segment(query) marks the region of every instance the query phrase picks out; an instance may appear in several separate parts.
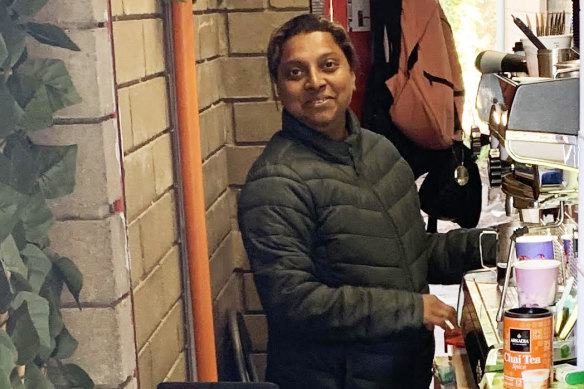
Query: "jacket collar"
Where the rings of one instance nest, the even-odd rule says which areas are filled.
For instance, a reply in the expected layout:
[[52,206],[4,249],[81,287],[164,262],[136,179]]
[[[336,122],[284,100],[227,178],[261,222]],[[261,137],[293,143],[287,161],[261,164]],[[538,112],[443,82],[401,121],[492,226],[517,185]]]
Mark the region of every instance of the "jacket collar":
[[284,135],[298,140],[313,150],[325,159],[346,164],[354,164],[353,158],[361,159],[361,139],[362,133],[359,121],[354,113],[350,110],[346,110],[346,118],[347,128],[349,135],[345,140],[341,141],[334,140],[318,131],[313,129],[295,118],[284,108],[282,115],[282,131]]

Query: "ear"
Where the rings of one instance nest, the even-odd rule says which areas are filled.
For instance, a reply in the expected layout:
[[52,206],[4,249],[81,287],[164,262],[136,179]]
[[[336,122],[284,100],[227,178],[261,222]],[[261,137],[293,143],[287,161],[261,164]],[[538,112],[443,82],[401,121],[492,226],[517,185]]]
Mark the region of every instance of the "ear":
[[352,70],[351,72],[351,77],[352,91],[354,92],[356,89],[356,76],[354,72]]

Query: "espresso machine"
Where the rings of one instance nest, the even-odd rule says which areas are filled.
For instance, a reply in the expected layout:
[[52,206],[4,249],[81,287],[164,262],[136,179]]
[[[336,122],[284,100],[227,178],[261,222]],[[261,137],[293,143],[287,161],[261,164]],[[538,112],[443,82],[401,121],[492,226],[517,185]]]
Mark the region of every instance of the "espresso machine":
[[[506,210],[508,214],[519,214],[518,221],[509,224],[511,233],[499,230],[497,270],[485,268],[465,274],[459,293],[458,317],[464,338],[471,369],[477,384],[491,372],[502,371],[502,312],[519,306],[509,261],[514,260],[514,239],[522,234],[538,231],[556,236],[554,247],[554,257],[563,259],[560,284],[576,273],[575,243],[570,252],[571,258],[565,258],[560,236],[575,233],[577,226],[578,174],[579,78],[546,79],[533,77],[513,77],[508,73],[488,73],[481,76],[476,103],[479,118],[488,125],[490,139],[489,162],[489,183],[491,187],[500,187],[506,198]],[[569,361],[575,358],[573,338],[554,341],[554,363]]]

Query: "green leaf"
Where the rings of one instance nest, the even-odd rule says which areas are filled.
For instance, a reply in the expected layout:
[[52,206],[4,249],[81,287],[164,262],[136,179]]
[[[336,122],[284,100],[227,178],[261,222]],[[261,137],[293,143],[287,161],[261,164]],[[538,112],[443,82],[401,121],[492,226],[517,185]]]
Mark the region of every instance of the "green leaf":
[[23,291],[32,292],[32,288],[28,282],[28,280],[21,275],[17,273],[13,273],[12,272],[10,282],[11,280],[12,287],[15,292],[19,292]]
[[43,85],[43,80],[39,77],[35,75],[28,75],[19,73],[19,69],[16,69],[14,73],[7,79],[7,86],[12,96],[16,101],[20,107],[25,107],[33,97],[37,89]]
[[[11,372],[15,365],[17,360],[17,351],[9,336],[6,331],[0,329],[0,378],[7,373],[3,372]],[[0,388],[4,388],[5,386],[0,385]]]
[[8,332],[10,333],[11,339],[18,352],[18,357],[17,364],[22,365],[33,360],[40,350],[40,343],[39,336],[36,330],[33,322],[28,311],[27,303],[23,302],[18,309],[12,312],[8,325]]
[[34,160],[40,172],[40,175],[38,183],[45,198],[51,199],[63,196],[72,193],[75,187],[77,145],[61,146],[42,146],[34,145],[32,150]]
[[50,127],[53,125],[53,112],[50,103],[46,86],[42,84],[35,92],[32,98],[24,108],[24,112],[18,123],[19,128],[28,131],[38,130]]
[[25,236],[25,232],[23,227],[22,222],[18,222],[14,227],[12,231],[12,235],[14,239],[19,250],[19,251],[25,248],[27,243]]
[[42,389],[55,389],[54,385],[46,378],[44,376],[38,367],[33,363],[29,363],[26,365],[25,376],[25,385],[27,388]]
[[19,251],[13,238],[12,235],[10,235],[0,243],[0,259],[4,265],[6,270],[10,271],[12,273],[21,274],[24,278],[28,277],[28,270],[20,255]]
[[8,237],[15,225],[19,222],[20,218],[26,209],[27,203],[31,197],[22,194],[7,185],[0,182],[0,241],[2,241]]
[[3,120],[0,120],[0,138],[4,138],[14,132],[17,124],[24,112],[15,100],[6,85],[0,78],[0,116]]
[[19,292],[14,298],[12,304],[13,309],[18,309],[26,304],[28,310],[28,314],[33,323],[35,332],[38,336],[40,347],[50,348],[51,345],[49,331],[49,306],[47,300],[36,294],[31,292]]
[[9,54],[5,61],[0,64],[0,68],[5,70],[14,66],[25,51],[25,44],[26,32],[10,17],[8,9],[2,4],[0,4],[0,35],[2,35]]
[[49,299],[49,306],[50,310],[49,317],[49,332],[51,337],[55,337],[64,329],[64,325],[60,311]]
[[46,201],[42,194],[37,194],[36,196],[30,197],[28,203],[22,212],[21,217],[27,241],[36,244],[41,247],[45,247],[48,243],[48,232],[53,224],[54,220],[53,216],[46,204]]
[[[5,269],[4,264],[0,260],[0,314],[8,311],[14,292],[14,290],[11,283],[7,272]],[[0,323],[0,327],[3,325]],[[15,275],[18,273],[14,273]]]
[[17,75],[22,76],[40,79],[47,89],[47,93],[52,111],[54,112],[68,106],[79,103],[81,99],[71,80],[70,76],[63,61],[58,59],[43,59],[35,58],[28,60],[17,69]]
[[12,187],[20,192],[28,195],[32,195],[36,188],[38,192],[37,180],[39,175],[39,171],[35,163],[30,151],[29,141],[19,133],[15,133],[5,138],[6,144],[3,154],[0,154],[0,181]]
[[80,304],[79,297],[83,284],[83,276],[73,261],[68,258],[62,257],[55,262],[56,265],[63,274],[65,283],[80,308]]
[[[55,265],[46,276],[45,281],[41,289],[40,294],[43,297],[49,302],[49,332],[51,337],[55,337],[62,331],[64,326],[60,310],[60,301],[62,293],[63,285],[62,275],[59,269]],[[53,260],[51,255],[46,255],[52,260]],[[47,253],[48,249],[44,251]]]
[[[53,268],[49,272],[41,289],[40,295],[48,301],[53,306],[58,310],[60,310],[61,302],[61,297],[64,283],[62,274],[57,266],[53,266]],[[59,257],[55,258],[51,255],[46,252],[49,251],[45,249],[44,252],[54,264]],[[58,331],[52,332],[53,336],[57,334],[62,330],[59,327]]]
[[25,23],[26,29],[31,36],[41,43],[76,51],[80,51],[79,47],[75,44],[61,28],[49,23],[31,23]]
[[63,359],[71,357],[75,351],[78,345],[78,341],[71,335],[67,329],[63,327],[62,331],[56,338],[57,345],[53,356],[59,359]]
[[33,289],[33,292],[39,293],[40,289],[44,282],[46,277],[52,266],[52,262],[47,257],[42,250],[35,245],[29,243],[21,253],[29,270],[28,281]]
[[11,7],[11,9],[20,15],[31,16],[35,15],[42,7],[46,4],[47,0],[15,0]]
[[3,37],[0,34],[0,65],[5,62],[9,55],[10,54],[7,47]]
[[67,364],[62,366],[63,372],[65,376],[68,380],[70,384],[70,386],[76,388],[91,389],[94,387],[94,383],[86,372],[82,368],[75,364]]

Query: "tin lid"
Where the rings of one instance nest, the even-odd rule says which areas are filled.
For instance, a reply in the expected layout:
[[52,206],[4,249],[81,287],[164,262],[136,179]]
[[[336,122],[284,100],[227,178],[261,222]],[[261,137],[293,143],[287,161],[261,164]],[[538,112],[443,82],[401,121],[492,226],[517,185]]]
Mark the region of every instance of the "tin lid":
[[505,317],[518,318],[539,318],[551,316],[551,312],[549,309],[536,307],[522,307],[520,308],[516,308],[505,311]]

